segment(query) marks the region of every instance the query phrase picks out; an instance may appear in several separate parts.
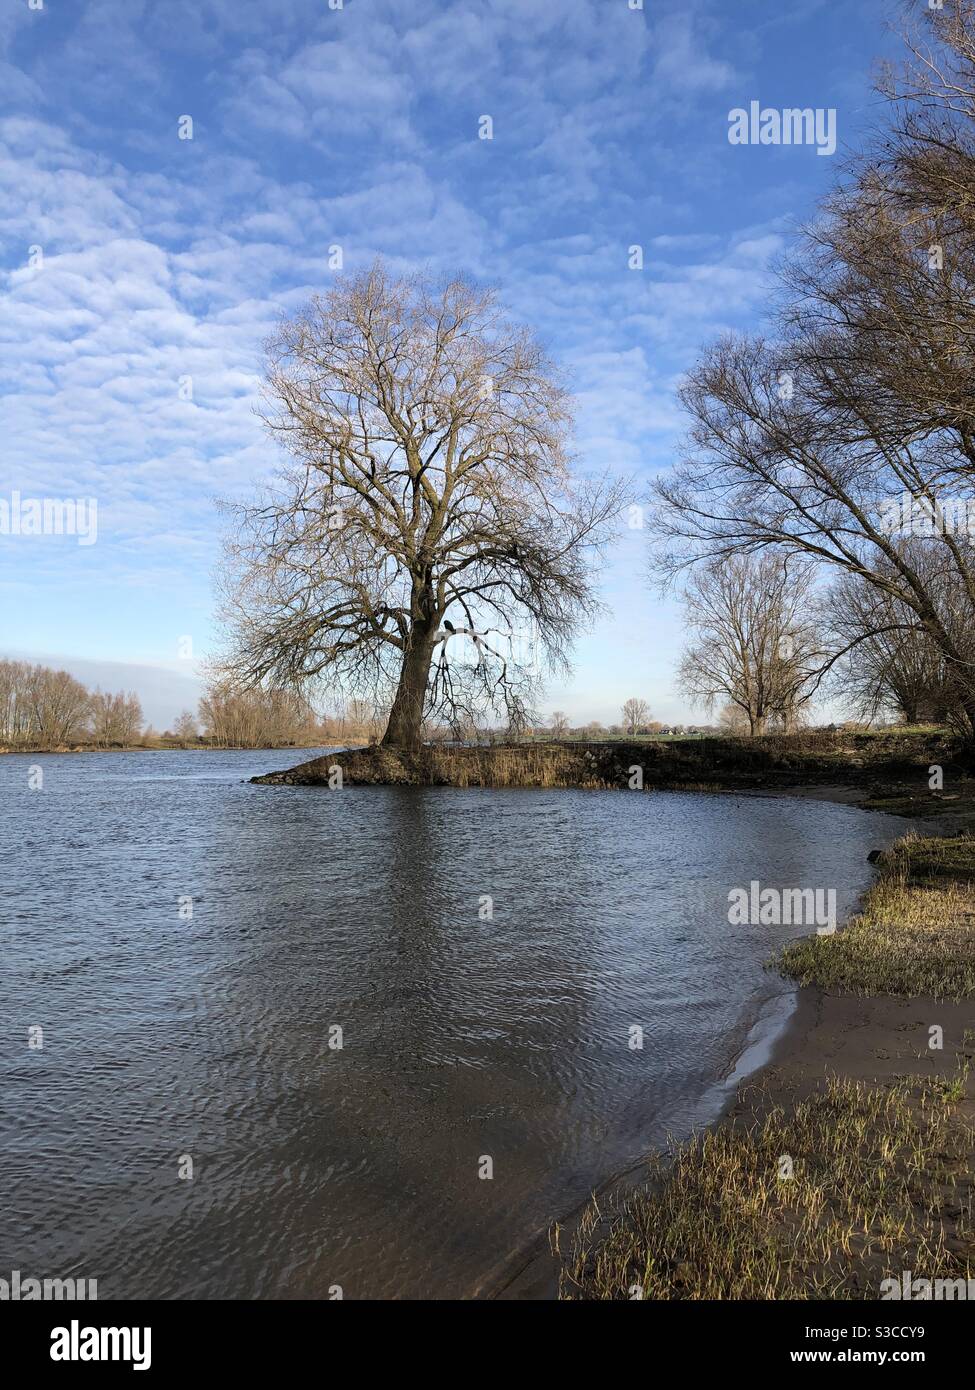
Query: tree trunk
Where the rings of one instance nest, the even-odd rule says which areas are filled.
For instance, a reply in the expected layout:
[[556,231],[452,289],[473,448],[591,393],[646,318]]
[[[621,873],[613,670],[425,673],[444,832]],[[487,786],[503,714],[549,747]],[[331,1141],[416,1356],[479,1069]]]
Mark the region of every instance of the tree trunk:
[[387,728],[382,740],[382,746],[406,749],[419,748],[421,741],[421,728],[433,651],[434,624],[418,623],[413,628],[410,645],[405,654],[396,693],[391,708]]
[[961,706],[967,726],[967,737],[970,741],[975,739],[975,698],[970,694],[961,700]]

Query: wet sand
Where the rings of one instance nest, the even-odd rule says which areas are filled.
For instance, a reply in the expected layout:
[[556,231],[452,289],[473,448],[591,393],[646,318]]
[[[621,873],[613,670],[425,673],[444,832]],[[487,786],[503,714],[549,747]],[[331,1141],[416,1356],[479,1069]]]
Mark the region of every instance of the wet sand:
[[[762,1117],[770,1105],[793,1107],[827,1077],[852,1079],[876,1086],[890,1086],[906,1075],[948,1079],[956,1074],[961,1060],[973,1058],[973,1046],[964,1041],[966,1031],[975,1027],[975,1006],[968,1002],[954,1004],[923,997],[909,999],[828,995],[814,987],[798,989],[798,1003],[783,1035],[774,1046],[771,1061],[741,1082],[717,1123],[749,1125]],[[548,1300],[557,1298],[559,1260],[551,1251],[549,1233],[539,1235],[501,1277],[485,1283],[480,1296],[505,1300]],[[599,1198],[641,1182],[642,1165],[610,1179],[595,1192]],[[580,1209],[561,1218],[561,1247],[567,1250]],[[936,1023],[945,1031],[942,1051],[928,1049],[928,1029]],[[975,1123],[975,1103],[968,1101],[959,1106],[959,1114]]]

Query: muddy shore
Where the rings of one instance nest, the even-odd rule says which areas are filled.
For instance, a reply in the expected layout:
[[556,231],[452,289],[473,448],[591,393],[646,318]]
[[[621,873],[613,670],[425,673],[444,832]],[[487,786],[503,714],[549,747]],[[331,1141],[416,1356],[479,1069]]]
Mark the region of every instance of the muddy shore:
[[[907,1074],[949,1080],[958,1071],[959,1057],[971,1059],[975,1054],[965,1032],[975,1027],[975,1007],[971,1002],[951,1003],[926,997],[907,999],[828,994],[812,986],[797,989],[794,1012],[772,1047],[771,1059],[739,1084],[713,1126],[732,1124],[749,1125],[759,1121],[773,1104],[790,1109],[813,1092],[828,1078],[852,1079],[874,1087],[890,1087]],[[562,1257],[552,1251],[553,1231],[539,1232],[504,1270],[485,1281],[479,1296],[502,1300],[557,1300]],[[645,1181],[643,1164],[606,1179],[593,1193],[602,1205]],[[565,1253],[586,1204],[557,1217],[559,1248]],[[934,1022],[944,1028],[944,1049],[938,1053],[927,1048],[928,1030]],[[960,1107],[968,1122],[975,1122],[975,1102],[970,1095]]]

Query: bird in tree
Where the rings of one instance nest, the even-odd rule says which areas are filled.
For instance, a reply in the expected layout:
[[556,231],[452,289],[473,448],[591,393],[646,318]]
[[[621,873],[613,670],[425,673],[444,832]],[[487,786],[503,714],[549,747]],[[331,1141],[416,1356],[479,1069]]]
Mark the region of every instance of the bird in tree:
[[[267,495],[233,510],[236,524],[226,546],[223,614],[228,634],[226,669],[239,682],[309,687],[317,683],[390,707],[384,745],[416,748],[424,718],[463,719],[494,710],[515,727],[530,719],[541,671],[566,672],[572,635],[597,612],[593,569],[630,494],[623,479],[579,477],[570,463],[571,416],[568,389],[532,334],[504,316],[494,292],[463,279],[394,278],[380,264],[340,283],[280,325],[268,346],[265,422],[288,457]],[[515,639],[528,628],[533,633],[533,661],[526,661]],[[471,635],[476,659],[467,659],[463,642],[447,657],[451,638]],[[463,629],[443,617],[452,605],[464,615]]]

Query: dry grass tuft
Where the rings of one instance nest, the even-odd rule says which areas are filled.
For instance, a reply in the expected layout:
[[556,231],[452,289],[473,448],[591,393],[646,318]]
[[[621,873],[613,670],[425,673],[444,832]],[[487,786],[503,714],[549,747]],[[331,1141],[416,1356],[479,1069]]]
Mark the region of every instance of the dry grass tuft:
[[[917,1079],[887,1090],[835,1079],[787,1112],[774,1106],[748,1129],[725,1126],[701,1134],[677,1149],[672,1161],[652,1160],[648,1185],[601,1209],[595,1201],[587,1211],[562,1271],[560,1297],[571,1300],[840,1299],[877,1298],[881,1280],[907,1269],[928,1277],[969,1277],[972,1230],[972,1192],[969,1158],[975,1133],[952,1113],[952,1099],[966,1090],[963,1075],[956,1090]],[[791,1162],[792,1178],[782,1178],[786,1160]]]
[[833,936],[813,936],[788,944],[773,962],[785,976],[832,991],[869,995],[886,994],[909,997],[926,994],[939,999],[960,1000],[975,997],[975,840],[922,838],[913,833],[901,839],[882,859],[879,879],[866,893],[860,912]]

